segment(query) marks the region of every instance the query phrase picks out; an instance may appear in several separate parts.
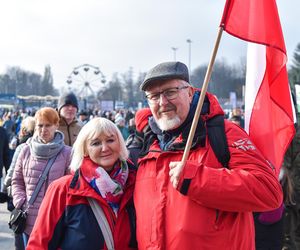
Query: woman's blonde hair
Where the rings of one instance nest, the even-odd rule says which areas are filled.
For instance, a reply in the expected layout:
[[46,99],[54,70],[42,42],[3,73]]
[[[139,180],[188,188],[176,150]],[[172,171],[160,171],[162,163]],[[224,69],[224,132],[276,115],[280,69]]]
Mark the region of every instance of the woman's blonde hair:
[[109,136],[113,134],[116,135],[118,141],[120,145],[120,152],[119,156],[120,160],[126,160],[129,154],[125,144],[125,142],[121,133],[115,124],[107,119],[98,117],[91,120],[86,124],[82,128],[79,133],[75,142],[72,149],[72,158],[71,162],[70,167],[72,171],[76,171],[81,165],[83,159],[86,154],[87,142],[89,140],[104,134],[105,135]]
[[31,133],[33,134],[35,127],[35,121],[34,117],[30,116],[28,116],[22,120],[21,125],[21,130],[23,130],[23,132],[28,134]]

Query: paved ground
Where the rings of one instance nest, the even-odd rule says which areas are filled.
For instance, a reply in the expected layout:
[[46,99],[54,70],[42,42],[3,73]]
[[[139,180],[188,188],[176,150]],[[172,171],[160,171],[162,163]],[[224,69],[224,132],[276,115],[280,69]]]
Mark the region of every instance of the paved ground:
[[0,249],[3,250],[13,250],[14,248],[14,240],[12,231],[8,228],[8,222],[10,214],[10,213],[7,209],[7,203],[0,203]]

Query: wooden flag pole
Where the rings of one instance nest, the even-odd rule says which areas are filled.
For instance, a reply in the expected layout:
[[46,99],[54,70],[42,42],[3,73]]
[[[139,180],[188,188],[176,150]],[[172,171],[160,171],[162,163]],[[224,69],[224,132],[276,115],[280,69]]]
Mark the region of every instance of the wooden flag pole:
[[188,159],[189,153],[192,143],[195,132],[203,105],[208,86],[216,56],[219,46],[223,30],[223,29],[222,25],[219,29],[217,37],[213,51],[210,62],[209,62],[208,66],[202,87],[200,96],[195,113],[191,127],[188,138],[181,162],[181,166],[183,167]]

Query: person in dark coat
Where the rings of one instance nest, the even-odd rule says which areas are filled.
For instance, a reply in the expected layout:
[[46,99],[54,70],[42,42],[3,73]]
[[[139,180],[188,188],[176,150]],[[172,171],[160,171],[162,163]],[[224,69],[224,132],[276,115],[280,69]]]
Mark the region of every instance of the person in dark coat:
[[[291,178],[293,191],[292,198],[292,202],[286,203],[285,206],[284,224],[284,228],[283,249],[300,249],[300,127],[297,127],[296,134],[291,143],[285,155],[283,165],[285,167],[287,174]],[[299,112],[297,116],[299,122]]]
[[[2,179],[3,171],[3,167],[5,167],[5,168],[6,173],[10,165],[9,149],[9,141],[8,136],[6,130],[2,127],[0,127],[0,165],[0,188],[2,185]],[[6,201],[5,199],[4,203]]]
[[129,151],[129,157],[133,162],[137,167],[138,165],[137,163],[138,161],[139,154],[143,145],[144,134],[144,130],[148,127],[148,118],[153,115],[152,114],[150,109],[149,108],[145,108],[137,111],[135,116],[135,120],[136,128],[135,132],[130,134],[126,141],[126,146]]

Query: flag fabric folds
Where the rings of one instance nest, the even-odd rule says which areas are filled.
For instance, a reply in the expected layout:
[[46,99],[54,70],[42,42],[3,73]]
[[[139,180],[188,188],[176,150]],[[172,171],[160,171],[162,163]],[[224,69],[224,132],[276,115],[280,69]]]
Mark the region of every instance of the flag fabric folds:
[[284,40],[277,8],[275,0],[227,0],[220,26],[228,33],[234,36],[249,42],[247,60],[247,70],[245,96],[245,129],[248,133],[252,141],[263,154],[269,162],[275,166],[278,175],[282,163],[285,152],[295,133],[294,122],[294,110],[292,102],[286,67],[287,58]]

